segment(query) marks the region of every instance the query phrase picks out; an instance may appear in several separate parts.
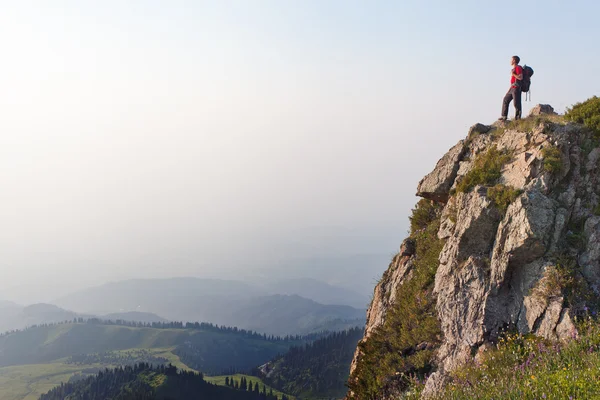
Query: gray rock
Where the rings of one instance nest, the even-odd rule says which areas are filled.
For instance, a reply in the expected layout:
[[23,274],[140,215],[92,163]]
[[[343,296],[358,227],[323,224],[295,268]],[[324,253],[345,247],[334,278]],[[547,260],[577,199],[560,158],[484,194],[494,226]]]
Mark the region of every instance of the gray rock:
[[409,238],[406,238],[402,243],[400,247],[400,252],[398,253],[402,256],[411,256],[415,254],[416,250],[416,245],[415,241]]
[[509,266],[517,267],[528,263],[544,255],[550,242],[550,235],[554,225],[556,203],[539,192],[532,191],[523,193],[508,207],[506,215],[498,228],[494,249],[492,255],[492,273],[491,278],[492,290],[496,290],[502,286]]
[[527,325],[527,332],[533,332],[547,339],[564,339],[571,334],[573,324],[568,313],[565,313],[563,306],[562,288],[555,285],[551,278],[552,274],[556,272],[554,265],[547,265],[543,274],[529,293],[524,299]]
[[584,237],[586,241],[585,251],[579,257],[578,262],[582,269],[582,273],[590,284],[592,288],[596,293],[600,293],[600,216],[594,216],[587,219],[584,226]]
[[442,372],[436,371],[427,379],[425,386],[422,393],[422,399],[435,399],[440,392],[442,391],[449,380],[448,376]]
[[478,123],[472,126],[471,126],[468,132],[468,137],[471,137],[476,134],[485,134],[489,132],[489,131],[493,129],[493,126],[481,124],[482,123]]
[[530,110],[529,116],[537,116],[545,114],[554,115],[556,114],[552,106],[551,106],[547,104],[539,104],[535,106]]
[[458,213],[456,202],[456,196],[449,198],[449,200],[442,211],[440,227],[438,233],[438,239],[445,239],[451,236],[454,230]]
[[444,155],[438,162],[434,170],[419,182],[417,190],[417,196],[423,197],[432,200],[445,202],[448,199],[450,190],[455,180],[459,165],[459,161],[464,152],[464,141],[461,140]]
[[479,345],[482,341],[484,333],[482,322],[484,309],[489,283],[489,256],[500,218],[500,214],[487,197],[485,188],[479,186],[469,193],[459,193],[456,197],[459,209],[453,234],[448,239],[440,255],[440,264],[436,273],[434,291],[437,295],[437,309],[445,341],[439,351],[439,357],[444,360],[443,367],[449,370],[469,359],[473,347]]
[[600,148],[594,148],[588,155],[587,159],[586,168],[587,172],[589,172],[593,171],[598,168],[598,162],[600,158]]

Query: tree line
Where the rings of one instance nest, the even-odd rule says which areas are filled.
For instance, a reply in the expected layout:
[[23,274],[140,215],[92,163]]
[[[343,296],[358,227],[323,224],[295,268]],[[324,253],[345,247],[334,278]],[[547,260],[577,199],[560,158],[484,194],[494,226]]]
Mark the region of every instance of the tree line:
[[[267,394],[266,386],[263,382],[261,390],[259,382],[254,382],[254,384],[245,377],[242,376],[238,381],[233,377],[225,377],[225,386],[226,386],[235,390],[246,391],[255,393],[264,396],[268,399],[273,398],[277,399],[277,397],[273,392],[272,388],[269,389],[269,393]],[[281,400],[288,400],[288,398],[284,393]]]
[[50,327],[68,324],[83,324],[83,323],[100,325],[121,326],[139,328],[172,329],[200,330],[219,333],[224,333],[235,334],[243,337],[273,342],[311,341],[328,333],[326,332],[321,332],[304,335],[289,335],[283,336],[269,335],[250,330],[204,322],[147,322],[149,323],[120,320],[105,320],[98,318],[85,318],[79,317],[71,320],[67,320],[59,322],[32,325],[26,328],[8,331],[0,333],[0,337],[43,327]]
[[201,399],[224,400],[278,400],[274,394],[266,392],[266,387],[261,390],[244,390],[215,385],[205,381],[201,373],[179,370],[170,364],[165,366],[152,366],[146,363],[141,363],[136,365],[103,370],[96,375],[74,383],[64,383],[41,396],[39,400],[63,400],[67,398],[93,400],[103,400],[107,399],[120,400],[186,400]]

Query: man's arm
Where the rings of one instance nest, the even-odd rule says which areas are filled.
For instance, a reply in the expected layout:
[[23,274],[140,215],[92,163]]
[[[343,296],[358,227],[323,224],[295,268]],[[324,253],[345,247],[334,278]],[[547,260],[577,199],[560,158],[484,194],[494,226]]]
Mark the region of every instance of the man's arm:
[[515,71],[518,69],[516,68],[515,68],[512,73],[512,77],[513,76],[518,80],[522,80],[523,76],[522,72],[522,68],[519,68],[520,73],[519,74],[515,74],[514,70]]

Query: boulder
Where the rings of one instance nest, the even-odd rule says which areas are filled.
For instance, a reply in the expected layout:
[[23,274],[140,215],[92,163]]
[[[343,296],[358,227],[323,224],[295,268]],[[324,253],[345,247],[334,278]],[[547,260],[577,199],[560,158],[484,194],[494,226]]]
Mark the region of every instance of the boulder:
[[417,190],[417,196],[423,197],[431,200],[443,202],[447,201],[452,186],[456,177],[459,166],[459,162],[464,152],[464,141],[461,140],[444,155],[437,163],[433,171],[426,176],[419,182]]
[[556,115],[556,114],[552,106],[548,104],[539,104],[535,106],[530,110],[529,116],[538,116],[546,114],[547,115]]

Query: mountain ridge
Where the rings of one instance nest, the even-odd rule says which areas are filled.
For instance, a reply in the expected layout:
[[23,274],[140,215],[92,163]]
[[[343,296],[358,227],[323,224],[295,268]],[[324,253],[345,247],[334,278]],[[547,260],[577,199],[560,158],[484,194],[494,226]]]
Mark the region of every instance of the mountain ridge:
[[[236,281],[174,278],[165,280],[132,280],[115,282],[80,291],[71,296],[56,300],[57,305],[74,311],[97,315],[102,315],[134,311],[152,313],[171,321],[197,322],[209,322],[221,325],[232,326],[278,335],[297,334],[308,334],[317,329],[329,330],[328,323],[343,329],[364,324],[364,309],[358,309],[345,305],[327,305],[296,295],[269,295],[267,291]],[[281,308],[284,303],[287,308],[287,313]]]

